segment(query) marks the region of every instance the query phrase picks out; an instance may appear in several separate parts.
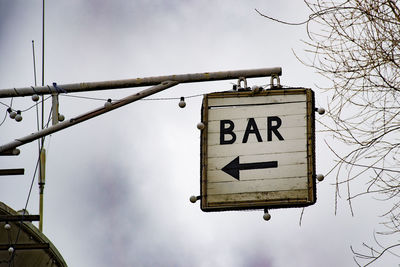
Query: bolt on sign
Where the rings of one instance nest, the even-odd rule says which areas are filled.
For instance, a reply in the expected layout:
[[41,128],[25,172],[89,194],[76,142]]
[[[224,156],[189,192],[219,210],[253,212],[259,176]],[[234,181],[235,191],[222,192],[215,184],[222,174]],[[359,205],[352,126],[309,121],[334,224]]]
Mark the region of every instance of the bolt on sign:
[[206,125],[201,134],[201,210],[206,211],[237,210],[244,209],[298,207],[313,205],[316,200],[315,177],[315,167],[314,94],[311,89],[294,89],[272,89],[255,93],[251,91],[234,91],[208,94],[204,96],[202,108],[202,122]]

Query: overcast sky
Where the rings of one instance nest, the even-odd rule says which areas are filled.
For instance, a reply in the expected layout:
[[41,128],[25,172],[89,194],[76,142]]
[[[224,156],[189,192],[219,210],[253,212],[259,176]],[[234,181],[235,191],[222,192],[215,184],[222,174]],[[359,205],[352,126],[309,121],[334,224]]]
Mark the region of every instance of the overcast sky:
[[[210,83],[182,84],[150,98],[187,96],[185,109],[178,108],[178,100],[163,100],[139,101],[48,137],[45,146],[48,152],[44,212],[44,233],[53,242],[70,266],[266,266],[270,267],[349,266],[355,265],[350,246],[362,252],[362,242],[373,243],[372,232],[379,229],[379,213],[385,203],[373,201],[368,197],[360,198],[354,202],[355,217],[351,216],[344,191],[338,203],[338,215],[334,215],[335,197],[334,176],[317,185],[317,203],[305,209],[301,227],[299,223],[301,209],[287,209],[271,210],[272,219],[267,222],[262,219],[263,211],[205,213],[189,201],[190,195],[199,195],[200,134],[195,125],[200,121],[201,97],[187,97],[211,92],[229,90],[237,80]],[[324,105],[328,96],[314,86],[330,84],[298,61],[293,52],[304,58],[305,45],[299,40],[307,38],[305,28],[277,24],[259,16],[254,8],[278,18],[294,21],[303,21],[309,13],[302,1],[190,1],[59,0],[46,2],[45,55],[45,84],[111,80],[163,75],[271,67],[282,67],[281,84],[292,87],[299,86],[315,89],[317,105]],[[0,89],[34,85],[32,54],[32,39],[35,43],[38,83],[41,84],[41,29],[42,1],[0,0]],[[21,155],[17,157],[1,157],[0,168],[25,167],[25,176],[1,177],[0,200],[15,210],[24,208],[37,159],[37,142],[21,146]],[[23,121],[19,123],[7,118],[1,126],[0,144],[36,131],[36,112],[34,108],[22,113]],[[60,112],[69,118],[103,105],[101,101],[60,96]],[[326,173],[333,164],[331,155],[324,142],[329,136],[317,131],[317,173]],[[129,89],[86,93],[78,95],[104,99],[118,99],[141,89]],[[27,208],[31,214],[38,214],[38,187],[36,182]],[[34,105],[29,97],[13,99],[12,108],[24,110]],[[389,257],[379,262],[376,266],[394,266],[398,259]],[[250,86],[269,84],[269,78],[247,80]],[[7,106],[0,105],[0,122],[6,113]],[[396,241],[389,238],[382,243],[387,246]],[[12,99],[0,99],[3,104],[10,105]],[[50,107],[50,100],[46,105],[46,118]]]

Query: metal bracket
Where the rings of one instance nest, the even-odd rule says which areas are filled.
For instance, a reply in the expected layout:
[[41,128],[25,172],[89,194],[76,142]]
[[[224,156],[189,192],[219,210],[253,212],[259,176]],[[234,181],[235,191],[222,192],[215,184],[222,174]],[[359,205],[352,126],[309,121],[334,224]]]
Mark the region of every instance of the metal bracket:
[[[247,81],[245,77],[240,77],[238,78],[237,89],[239,91],[248,90],[247,83]],[[241,83],[243,82],[244,87],[241,87]]]
[[14,169],[0,169],[0,176],[17,175],[24,175],[24,168],[18,168]]
[[23,215],[0,215],[0,222],[15,222],[28,221],[30,222],[35,221],[39,221],[40,219],[40,215],[31,215],[25,214]]
[[[279,75],[273,74],[271,76],[270,84],[270,88],[281,88],[282,86],[280,84],[280,79]],[[276,80],[276,86],[274,82],[274,81]]]

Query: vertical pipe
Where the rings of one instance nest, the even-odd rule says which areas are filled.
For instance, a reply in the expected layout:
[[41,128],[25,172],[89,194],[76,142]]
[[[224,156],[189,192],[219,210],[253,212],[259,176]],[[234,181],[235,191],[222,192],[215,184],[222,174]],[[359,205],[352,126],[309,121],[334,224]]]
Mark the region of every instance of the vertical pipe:
[[[43,0],[42,5],[42,86],[44,86],[44,75],[45,77],[44,69],[45,53],[44,55],[45,47],[45,43],[44,45],[45,39],[45,0]],[[42,130],[44,127],[44,95],[42,95]],[[44,139],[42,139],[42,145],[43,147],[43,143]]]
[[[39,231],[42,232],[43,230],[43,194],[44,190],[45,172],[45,158],[44,141],[44,137],[42,137],[41,142],[39,159],[40,159],[39,183],[39,213],[40,217],[39,226]],[[45,46],[44,42],[45,38],[45,0],[43,0],[42,3],[42,86],[44,86],[44,65],[45,55],[44,57]],[[42,95],[42,129],[44,129],[44,95]]]
[[58,98],[58,94],[52,94],[52,125],[54,125],[58,123],[59,122],[58,118],[59,106]]
[[45,0],[43,0],[42,5],[42,86],[44,86],[44,55],[45,47],[44,43],[45,37]]
[[34,40],[32,40],[32,48],[33,60],[34,76],[34,81],[35,87],[37,86],[37,82],[36,67],[35,51],[34,42]]
[[39,226],[39,231],[42,232],[43,228],[43,197],[45,182],[45,174],[46,156],[46,152],[44,148],[42,148],[42,149],[40,152],[40,170],[39,189],[39,197],[40,195],[39,202],[39,213],[40,217]]
[[40,217],[39,224],[39,231],[42,232],[43,232],[43,217],[42,219],[43,215],[43,192],[41,191],[39,195],[39,213]]

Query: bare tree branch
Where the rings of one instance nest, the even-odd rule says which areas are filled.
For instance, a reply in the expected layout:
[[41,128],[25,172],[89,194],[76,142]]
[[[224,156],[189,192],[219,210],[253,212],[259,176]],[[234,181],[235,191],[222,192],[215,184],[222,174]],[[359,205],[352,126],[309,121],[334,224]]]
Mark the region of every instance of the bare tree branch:
[[[389,231],[379,233],[384,234],[400,233],[400,122],[400,2],[395,0],[304,0],[311,14],[301,22],[289,22],[268,16],[256,9],[258,14],[269,20],[292,26],[304,26],[309,38],[304,42],[309,59],[303,59],[295,56],[304,64],[331,81],[331,86],[319,88],[329,94],[327,113],[320,122],[324,132],[330,132],[332,139],[326,144],[335,157],[335,164],[328,174],[335,176],[335,215],[337,210],[337,201],[341,197],[340,190],[344,185],[347,193],[346,199],[353,215],[352,201],[357,197],[368,194],[372,195],[377,200],[386,201],[389,207],[382,215],[386,220],[383,224]],[[377,242],[379,249],[363,244],[370,252],[361,254],[353,251],[356,263],[360,266],[357,260],[368,260],[367,266],[374,262],[388,251],[400,245],[396,244],[385,248]],[[365,187],[359,192],[352,193],[354,183],[359,184],[364,181]]]

